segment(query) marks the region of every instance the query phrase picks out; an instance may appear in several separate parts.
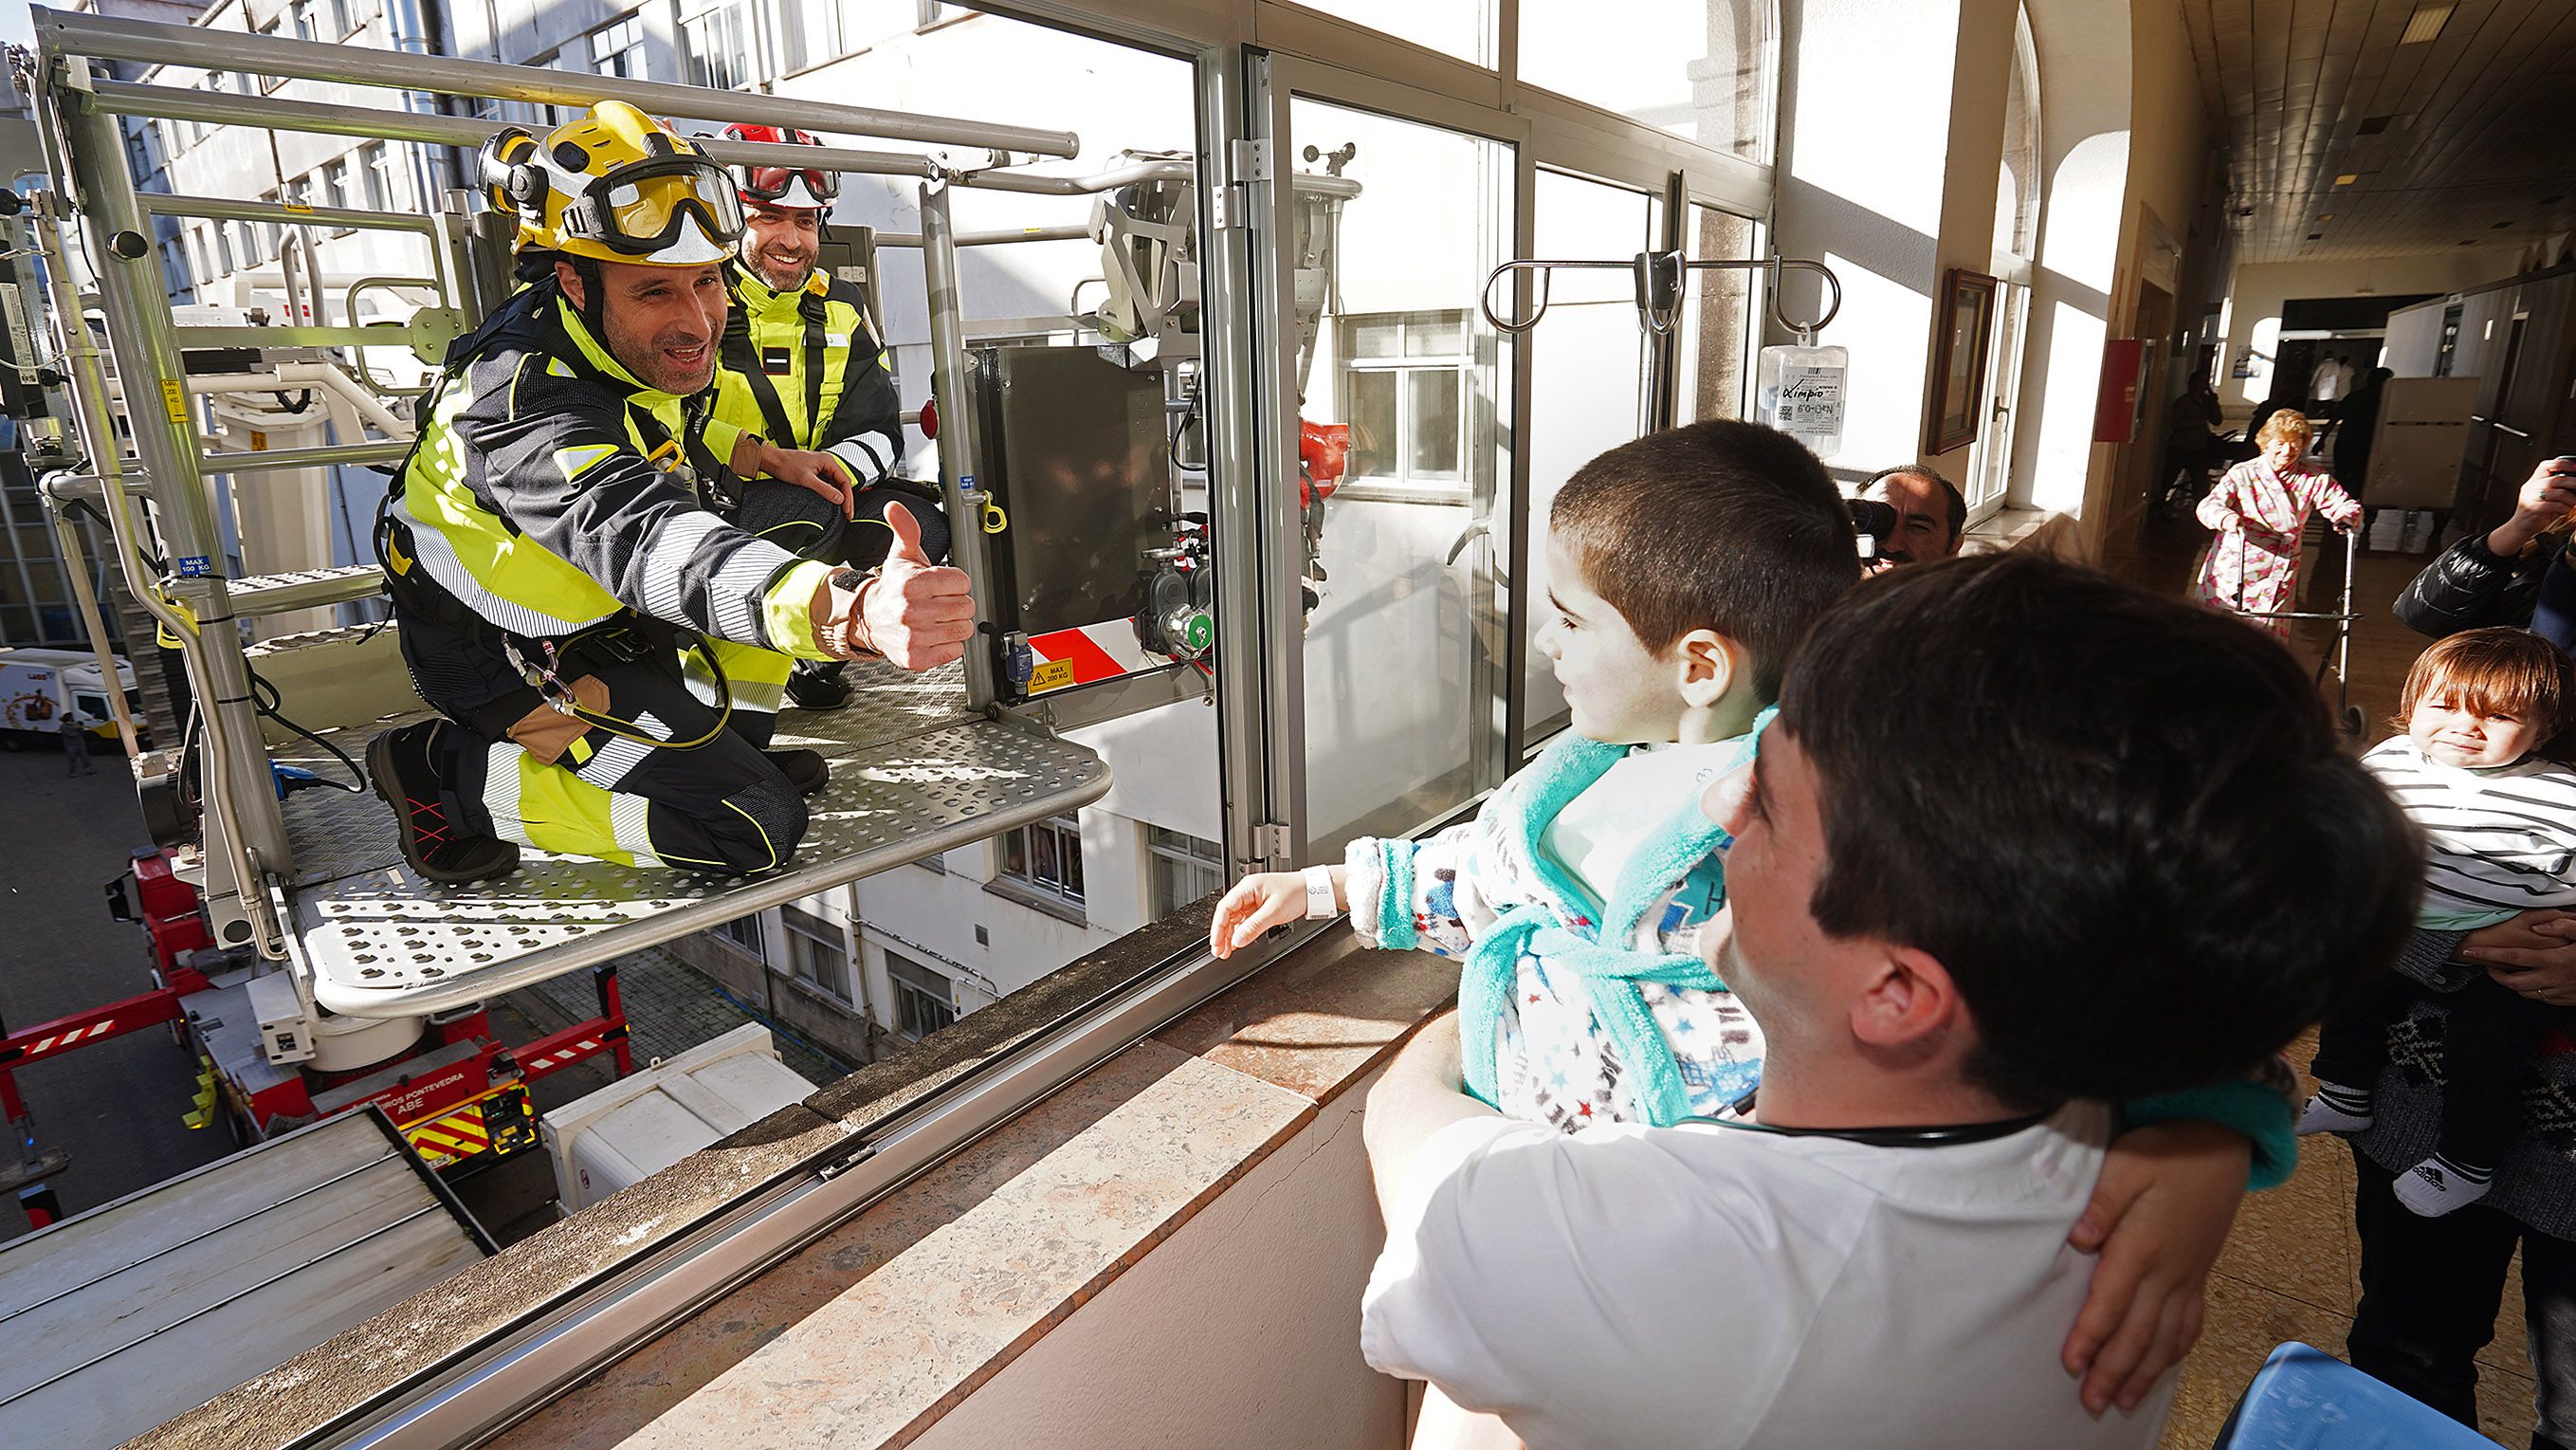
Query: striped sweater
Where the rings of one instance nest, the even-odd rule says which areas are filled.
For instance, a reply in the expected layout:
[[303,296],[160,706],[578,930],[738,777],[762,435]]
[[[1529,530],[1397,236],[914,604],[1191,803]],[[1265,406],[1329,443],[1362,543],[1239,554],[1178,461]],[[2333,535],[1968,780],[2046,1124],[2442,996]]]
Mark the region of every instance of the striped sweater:
[[2410,738],[2399,734],[2367,752],[2363,762],[2384,783],[2428,839],[2428,867],[2421,913],[2444,917],[2576,906],[2576,770],[2531,755],[2510,766],[2479,770],[2448,766],[2427,759]]

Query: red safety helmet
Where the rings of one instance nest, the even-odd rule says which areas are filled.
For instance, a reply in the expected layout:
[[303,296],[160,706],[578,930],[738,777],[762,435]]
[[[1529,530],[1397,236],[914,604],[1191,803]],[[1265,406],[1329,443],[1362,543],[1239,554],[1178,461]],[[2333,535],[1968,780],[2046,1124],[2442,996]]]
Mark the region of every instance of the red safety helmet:
[[[838,174],[830,170],[769,165],[738,165],[728,168],[734,178],[743,203],[785,208],[828,210],[838,193]],[[725,140],[821,146],[820,139],[803,130],[765,125],[733,124],[722,132]]]

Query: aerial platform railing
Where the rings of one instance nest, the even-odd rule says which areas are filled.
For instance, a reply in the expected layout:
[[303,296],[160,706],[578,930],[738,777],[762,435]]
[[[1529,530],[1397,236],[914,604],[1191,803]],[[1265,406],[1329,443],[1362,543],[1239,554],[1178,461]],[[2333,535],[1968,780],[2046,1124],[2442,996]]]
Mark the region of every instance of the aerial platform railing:
[[[196,701],[205,801],[200,869],[218,940],[295,964],[319,1004],[350,1015],[402,1015],[480,998],[1078,807],[1106,793],[1106,765],[1002,707],[990,650],[927,677],[867,676],[867,705],[844,718],[791,717],[780,734],[820,748],[834,764],[800,863],[751,881],[698,885],[668,873],[534,858],[516,874],[472,887],[430,887],[390,855],[390,822],[364,797],[310,790],[280,804],[252,690],[256,658],[276,668],[291,639],[246,649],[237,620],[374,593],[363,567],[228,577],[207,479],[399,459],[408,433],[371,416],[372,438],[250,456],[207,451],[199,437],[183,353],[219,347],[290,353],[278,366],[313,366],[314,350],[346,350],[362,372],[367,350],[402,346],[431,362],[498,297],[461,189],[420,216],[138,192],[118,126],[127,115],[462,148],[476,147],[502,123],[411,109],[204,91],[109,78],[100,63],[125,62],[567,107],[618,98],[679,119],[773,123],[966,154],[700,141],[719,162],[766,162],[917,179],[934,394],[968,396],[968,323],[957,277],[957,248],[1032,236],[955,231],[949,201],[956,187],[1075,198],[1156,179],[1212,184],[1194,159],[1152,158],[1075,176],[1025,169],[1030,159],[1073,159],[1080,143],[1070,132],[36,9],[37,52],[19,57],[58,192],[40,208],[56,230],[46,269],[88,469],[54,480],[54,496],[92,497],[110,522],[118,566],[139,602],[180,646]],[[308,248],[313,315],[274,326],[181,326],[163,300],[150,221],[154,215],[416,233],[429,243],[427,276],[366,279],[428,296],[404,325],[361,324],[352,293],[344,322],[330,320]],[[953,519],[982,517],[976,410],[950,408],[939,441],[941,488]],[[953,561],[970,576],[979,630],[997,618],[989,544],[979,529],[955,529]],[[386,672],[415,711],[388,640],[364,630],[319,641]],[[1357,195],[1358,184],[1336,176],[1296,176],[1300,194]],[[80,320],[86,308],[104,316],[116,380]],[[96,296],[76,291],[68,253],[75,244],[90,260]],[[382,720],[335,722],[347,737]]]

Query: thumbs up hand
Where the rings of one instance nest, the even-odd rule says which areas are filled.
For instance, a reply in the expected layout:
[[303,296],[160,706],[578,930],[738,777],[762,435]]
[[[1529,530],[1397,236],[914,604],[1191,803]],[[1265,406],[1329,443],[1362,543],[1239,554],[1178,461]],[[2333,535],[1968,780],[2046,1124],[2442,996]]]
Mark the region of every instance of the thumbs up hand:
[[904,670],[923,671],[961,659],[973,629],[973,605],[968,577],[958,569],[933,565],[922,547],[919,524],[902,504],[891,501],[884,506],[884,524],[894,533],[894,545],[881,567],[860,587],[854,608],[842,624],[850,649],[878,653]]

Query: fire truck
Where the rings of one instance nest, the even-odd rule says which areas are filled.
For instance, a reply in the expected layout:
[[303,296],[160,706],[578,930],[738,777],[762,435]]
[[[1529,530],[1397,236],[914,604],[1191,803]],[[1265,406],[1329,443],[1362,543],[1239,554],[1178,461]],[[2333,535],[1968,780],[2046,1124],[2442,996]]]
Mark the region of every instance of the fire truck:
[[320,1120],[372,1106],[381,1107],[426,1166],[454,1175],[539,1144],[529,1084],[596,1056],[609,1055],[622,1078],[633,1069],[615,964],[593,967],[597,1015],[534,1041],[512,1045],[499,1040],[483,1003],[413,1017],[349,1018],[302,999],[294,974],[244,948],[216,945],[197,889],[180,877],[169,850],[143,848],[105,892],[114,917],[140,925],[148,941],[154,990],[0,1036],[0,1110],[18,1150],[14,1161],[0,1152],[0,1187],[14,1190],[37,1228],[61,1216],[46,1180],[69,1164],[66,1152],[42,1145],[15,1071],[110,1039],[165,1026],[199,1065],[198,1092],[185,1117],[191,1130],[222,1126],[239,1146],[251,1146]]

